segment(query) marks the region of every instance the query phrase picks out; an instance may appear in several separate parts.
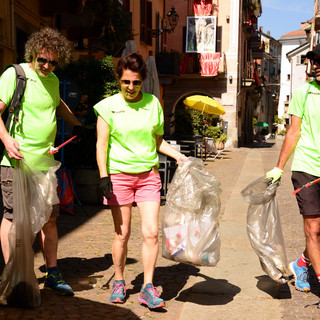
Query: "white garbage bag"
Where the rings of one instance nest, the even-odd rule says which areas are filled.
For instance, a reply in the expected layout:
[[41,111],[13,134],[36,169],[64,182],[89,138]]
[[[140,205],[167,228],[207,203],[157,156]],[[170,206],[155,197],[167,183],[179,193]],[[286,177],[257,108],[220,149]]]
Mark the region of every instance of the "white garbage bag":
[[53,205],[59,203],[59,199],[57,195],[57,180],[55,172],[60,167],[60,163],[46,156],[42,156],[39,160],[48,165],[49,169],[46,173],[28,165],[24,160],[18,160],[14,173],[13,180],[13,197],[14,207],[13,214],[14,216],[12,225],[9,231],[9,239],[10,253],[9,260],[4,269],[0,286],[0,304],[8,305],[25,308],[35,308],[40,306],[41,300],[40,292],[37,280],[34,271],[34,254],[32,246],[37,234],[48,220],[51,214]]
[[289,274],[287,266],[287,260],[285,251],[285,247],[280,218],[276,196],[276,191],[279,185],[277,182],[269,185],[270,180],[265,177],[261,177],[251,183],[241,191],[241,194],[249,204],[247,215],[247,232],[252,247],[255,251],[259,258],[262,269],[275,281],[280,284],[288,281]]
[[221,191],[219,187],[220,183],[213,175],[206,170],[203,161],[189,156],[188,161],[184,161],[176,170],[167,195],[163,215],[162,242],[162,256],[168,259],[194,265],[215,266],[220,258],[220,236],[219,229],[220,195]]

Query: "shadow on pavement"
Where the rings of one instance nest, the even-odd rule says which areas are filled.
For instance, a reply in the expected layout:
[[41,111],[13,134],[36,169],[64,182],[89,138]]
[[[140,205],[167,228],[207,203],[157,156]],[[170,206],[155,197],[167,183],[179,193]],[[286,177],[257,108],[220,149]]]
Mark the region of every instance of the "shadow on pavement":
[[115,306],[85,299],[76,297],[64,297],[58,296],[54,293],[46,290],[41,290],[41,306],[36,309],[22,309],[7,307],[0,307],[0,319],[17,319],[21,320],[38,319],[54,320],[75,319],[90,320],[95,319],[114,320],[121,319],[132,320],[141,319],[130,310],[119,306]]
[[[264,276],[260,276],[254,277],[258,280],[256,285],[258,289],[268,294],[273,298],[275,299],[279,299],[280,297],[280,292],[283,291],[284,291],[284,287],[287,287],[289,290],[288,284],[286,283],[281,285],[276,282],[273,280],[267,275],[262,275]],[[290,289],[289,292],[290,294]],[[292,297],[287,297],[290,298]]]
[[[183,288],[189,279],[190,276],[198,276],[199,268],[186,264],[181,263],[173,265],[164,267],[156,267],[154,277],[153,283],[155,287],[162,287],[162,291],[161,298],[168,301],[176,297],[181,289]],[[143,281],[143,273],[140,273],[135,279],[130,282],[134,285],[133,289],[126,290],[128,294],[132,294],[140,292]]]
[[190,302],[195,303],[201,305],[224,305],[230,303],[238,293],[242,290],[237,286],[230,283],[224,279],[215,279],[204,276],[200,274],[199,275],[205,277],[205,281],[196,283],[194,286],[181,292],[177,298],[177,300],[185,302]]
[[[63,270],[63,277],[66,282],[71,285],[71,286],[75,292],[86,290],[91,290],[96,283],[98,279],[102,279],[105,277],[103,275],[91,276],[94,274],[99,272],[108,270],[113,264],[111,254],[107,254],[103,257],[99,257],[87,259],[88,258],[71,257],[60,259],[58,259],[59,270]],[[135,259],[127,258],[126,265],[134,264],[138,261]],[[103,285],[103,289],[109,289],[110,285],[109,285],[114,275],[109,279],[108,279],[107,283]],[[47,272],[44,263],[39,269],[44,273]],[[44,282],[45,276],[41,277],[43,278],[38,278],[39,284]]]

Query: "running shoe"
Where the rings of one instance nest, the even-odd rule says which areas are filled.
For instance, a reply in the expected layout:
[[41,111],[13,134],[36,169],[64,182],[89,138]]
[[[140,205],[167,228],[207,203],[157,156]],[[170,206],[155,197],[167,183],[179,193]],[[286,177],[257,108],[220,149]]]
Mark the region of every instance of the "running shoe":
[[69,296],[73,296],[74,294],[73,290],[72,289],[63,279],[61,275],[58,271],[54,271],[50,274],[46,273],[46,276],[44,286],[45,289],[53,290],[55,292],[60,295]]
[[118,280],[114,281],[113,286],[112,292],[110,298],[110,302],[113,303],[124,303],[126,298],[126,294],[125,281],[123,280],[116,281]]
[[292,262],[289,264],[289,268],[293,275],[295,279],[295,285],[296,289],[300,291],[309,292],[310,290],[310,285],[308,281],[309,277],[308,270],[308,268],[303,266],[299,267],[297,264],[297,263],[299,259],[295,260],[297,261]]
[[159,294],[156,288],[150,283],[146,285],[144,289],[143,286],[142,286],[138,299],[140,303],[145,304],[150,308],[152,309],[154,308],[158,308],[165,307],[165,303],[164,300],[159,297]]

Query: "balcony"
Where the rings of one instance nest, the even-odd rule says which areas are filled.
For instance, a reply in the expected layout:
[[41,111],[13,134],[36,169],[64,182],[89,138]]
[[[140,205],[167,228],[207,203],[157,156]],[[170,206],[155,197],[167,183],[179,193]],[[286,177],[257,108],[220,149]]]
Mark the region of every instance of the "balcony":
[[166,52],[162,53],[158,53],[156,56],[156,63],[158,74],[169,75],[180,75],[180,63],[179,54],[176,52],[168,53],[170,52]]

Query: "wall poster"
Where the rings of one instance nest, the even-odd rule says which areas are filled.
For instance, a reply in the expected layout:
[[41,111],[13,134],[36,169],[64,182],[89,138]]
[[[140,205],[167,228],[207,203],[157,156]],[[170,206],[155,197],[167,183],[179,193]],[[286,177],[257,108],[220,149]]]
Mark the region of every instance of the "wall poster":
[[216,52],[216,16],[187,16],[186,48],[186,52],[192,53],[193,52],[205,53],[206,52]]

